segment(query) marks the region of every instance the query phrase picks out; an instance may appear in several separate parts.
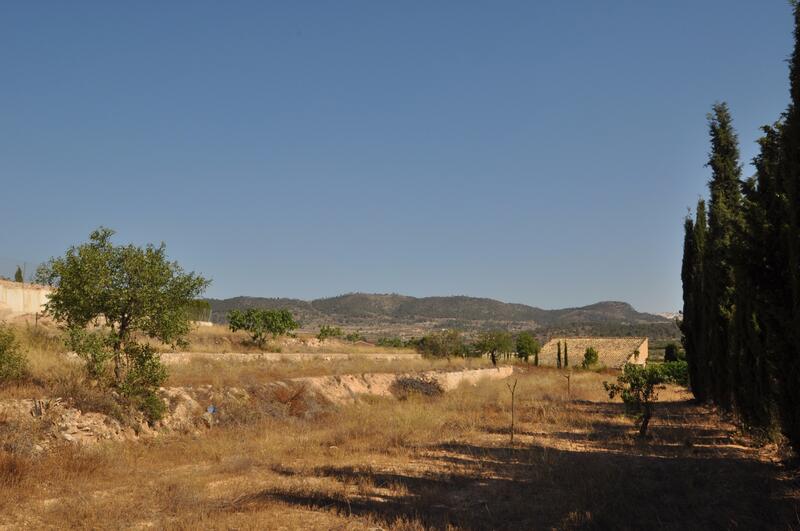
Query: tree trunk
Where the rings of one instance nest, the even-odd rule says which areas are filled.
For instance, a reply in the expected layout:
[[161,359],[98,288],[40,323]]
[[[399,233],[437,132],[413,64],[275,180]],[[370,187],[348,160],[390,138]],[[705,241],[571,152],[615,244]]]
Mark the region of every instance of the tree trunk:
[[493,362],[493,366],[497,367],[497,356],[495,351],[493,351],[490,353],[492,364]]
[[645,405],[643,409],[642,415],[642,419],[639,431],[639,437],[643,439],[646,435],[649,424],[652,414],[651,405]]

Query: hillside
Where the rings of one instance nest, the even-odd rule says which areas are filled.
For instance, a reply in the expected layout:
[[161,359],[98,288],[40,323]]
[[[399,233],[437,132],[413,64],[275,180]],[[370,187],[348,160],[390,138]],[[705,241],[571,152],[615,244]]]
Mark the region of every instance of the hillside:
[[308,301],[286,298],[239,297],[221,300],[210,298],[215,322],[224,322],[227,311],[237,308],[285,308],[292,311],[305,328],[313,328],[322,324],[335,324],[362,329],[366,332],[413,335],[431,329],[447,327],[475,330],[496,327],[512,329],[575,329],[591,334],[593,330],[614,330],[624,335],[627,328],[639,330],[650,328],[657,329],[659,336],[670,335],[674,333],[674,322],[663,317],[637,311],[627,302],[605,301],[582,307],[548,310],[522,304],[507,303],[491,299],[461,296],[414,297],[396,294],[376,294],[352,293],[339,296]]

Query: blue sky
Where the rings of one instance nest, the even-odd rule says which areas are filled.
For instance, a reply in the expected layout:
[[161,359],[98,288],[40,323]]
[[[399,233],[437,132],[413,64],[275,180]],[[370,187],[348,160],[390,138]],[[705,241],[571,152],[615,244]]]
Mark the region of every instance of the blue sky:
[[625,300],[646,311],[670,311],[681,307],[680,272],[683,215],[704,190],[709,174],[704,165],[708,149],[705,116],[714,100],[730,103],[746,162],[754,155],[759,125],[776,120],[788,101],[787,64],[792,45],[790,8],[787,0],[551,1],[534,2],[3,2],[0,7],[0,274],[12,275],[15,263],[33,264],[60,253],[101,224],[116,229],[118,242],[165,242],[173,259],[214,279],[208,296],[254,295],[311,298],[356,291],[433,295],[468,294],[552,308],[581,305],[607,299]]

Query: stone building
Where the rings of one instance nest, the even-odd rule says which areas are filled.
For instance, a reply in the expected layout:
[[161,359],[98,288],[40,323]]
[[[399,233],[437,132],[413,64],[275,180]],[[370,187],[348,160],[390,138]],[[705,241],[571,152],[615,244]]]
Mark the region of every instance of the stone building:
[[569,366],[579,367],[583,361],[587,348],[592,347],[598,352],[599,363],[608,368],[620,368],[626,363],[630,363],[642,365],[646,364],[648,353],[648,338],[644,337],[557,337],[550,340],[543,346],[539,355],[539,364],[545,366],[557,366],[558,344],[561,343],[562,368],[564,364],[564,345],[567,345]]
[[42,313],[43,307],[47,302],[52,289],[48,287],[25,283],[20,283],[3,280],[0,280],[0,319],[20,315]]

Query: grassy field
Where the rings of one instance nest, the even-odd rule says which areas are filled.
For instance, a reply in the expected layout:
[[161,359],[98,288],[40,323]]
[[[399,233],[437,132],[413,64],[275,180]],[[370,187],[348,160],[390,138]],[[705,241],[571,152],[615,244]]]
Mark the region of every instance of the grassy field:
[[[619,402],[608,400],[601,383],[614,377],[609,373],[575,372],[568,397],[565,377],[555,369],[518,367],[515,441],[510,443],[510,395],[505,381],[486,381],[435,397],[387,398],[364,397],[352,405],[330,406],[312,416],[259,414],[256,410],[240,410],[209,430],[124,442],[106,442],[91,446],[62,445],[39,455],[0,451],[0,526],[6,528],[323,529],[787,529],[799,526],[797,478],[775,446],[759,447],[711,409],[691,403],[687,390],[672,386],[663,389],[647,441],[636,440],[634,425]],[[382,370],[457,369],[463,362],[417,360],[383,362],[353,359],[342,362],[187,365],[174,367],[169,385],[236,385],[301,375],[361,373],[379,365]],[[59,355],[57,338],[40,332],[21,330],[37,378],[31,385],[2,389],[0,398],[57,392],[76,370]]]

